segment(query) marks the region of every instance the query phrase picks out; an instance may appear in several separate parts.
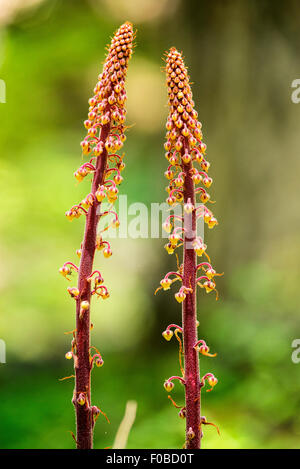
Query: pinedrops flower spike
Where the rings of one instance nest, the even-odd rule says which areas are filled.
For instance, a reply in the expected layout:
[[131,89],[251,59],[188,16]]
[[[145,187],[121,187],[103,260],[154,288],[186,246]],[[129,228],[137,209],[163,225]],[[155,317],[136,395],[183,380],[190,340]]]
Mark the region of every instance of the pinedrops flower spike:
[[[182,304],[182,326],[170,324],[163,333],[163,337],[169,342],[174,334],[179,343],[179,359],[181,376],[172,376],[163,383],[168,393],[173,390],[176,380],[185,387],[185,406],[180,407],[169,397],[175,407],[180,408],[179,417],[186,419],[186,432],[185,447],[189,449],[200,448],[202,433],[201,425],[211,425],[201,413],[201,389],[208,382],[210,392],[217,383],[217,379],[211,372],[200,378],[198,353],[208,357],[214,357],[205,341],[198,339],[197,329],[196,292],[197,286],[209,293],[214,291],[218,300],[215,277],[220,276],[213,267],[206,251],[207,247],[202,238],[197,235],[197,220],[202,218],[210,230],[219,223],[207,205],[212,202],[207,189],[212,185],[212,179],[208,174],[210,164],[206,158],[206,147],[202,135],[202,127],[195,109],[187,71],[181,53],[172,47],[166,57],[166,78],[169,101],[169,114],[166,125],[167,132],[165,146],[168,167],[165,174],[169,184],[167,188],[168,195],[167,202],[171,208],[181,203],[183,210],[183,216],[170,214],[162,226],[169,235],[169,241],[165,247],[169,255],[183,246],[183,261],[180,266],[177,258],[177,271],[168,272],[161,281],[157,290],[170,290],[174,283],[180,283],[179,289],[175,294],[175,299]],[[197,264],[197,257],[203,258]],[[184,366],[181,364],[184,357]]]
[[[118,197],[118,186],[123,180],[121,173],[125,166],[123,155],[119,154],[125,140],[126,95],[125,82],[129,60],[132,54],[134,35],[132,24],[127,22],[121,26],[112,39],[104,65],[103,70],[94,89],[94,95],[89,101],[89,108],[88,119],[83,123],[88,133],[81,143],[82,154],[89,159],[75,171],[74,176],[78,182],[83,181],[88,175],[92,175],[92,181],[91,190],[83,200],[69,209],[66,213],[67,218],[72,220],[81,216],[86,216],[84,240],[76,253],[80,259],[79,268],[71,262],[67,262],[58,270],[68,281],[73,273],[78,273],[78,281],[77,286],[70,286],[67,290],[70,295],[76,302],[76,328],[73,332],[72,348],[66,355],[67,360],[73,358],[75,371],[75,387],[72,401],[75,407],[77,432],[76,439],[77,448],[82,449],[92,448],[93,442],[93,429],[96,419],[100,413],[106,415],[97,407],[91,405],[91,373],[93,366],[102,367],[104,362],[100,352],[90,345],[90,308],[92,295],[104,299],[109,298],[109,292],[103,281],[102,273],[98,270],[93,271],[93,266],[95,251],[100,250],[106,259],[112,255],[110,243],[97,234],[97,226],[100,218],[107,217],[111,226],[116,229],[119,225],[118,215],[111,209],[104,212],[100,210],[101,202],[107,200],[112,206]],[[96,352],[92,356],[91,349]]]

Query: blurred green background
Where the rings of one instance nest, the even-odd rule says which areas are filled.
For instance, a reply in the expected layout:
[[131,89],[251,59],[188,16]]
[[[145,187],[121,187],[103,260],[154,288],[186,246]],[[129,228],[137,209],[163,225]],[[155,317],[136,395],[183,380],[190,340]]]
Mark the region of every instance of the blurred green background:
[[[217,270],[226,274],[217,281],[221,300],[198,292],[199,333],[219,355],[215,359],[201,358],[201,372],[214,372],[220,381],[212,394],[203,393],[203,414],[220,427],[221,436],[211,427],[205,427],[204,448],[300,448],[299,366],[291,361],[292,341],[300,336],[299,317],[300,246],[299,235],[299,125],[300,106],[291,102],[291,82],[299,76],[299,31],[300,5],[298,1],[274,2],[269,1],[97,0],[84,1],[0,0],[0,78],[6,82],[6,104],[0,104],[1,185],[0,269],[0,336],[7,345],[7,364],[0,366],[0,448],[73,448],[74,414],[71,402],[73,382],[58,380],[72,373],[72,364],[63,358],[71,339],[63,333],[74,329],[74,303],[66,293],[66,281],[59,276],[58,269],[66,260],[76,261],[75,250],[79,247],[83,232],[83,218],[69,223],[63,213],[88,192],[88,181],[77,186],[72,174],[81,162],[80,142],[86,133],[82,123],[87,114],[88,102],[102,65],[106,43],[122,21],[131,20],[138,29],[135,52],[128,73],[128,124],[135,124],[127,134],[125,180],[121,187],[129,203],[165,201],[164,125],[167,113],[162,55],[172,45],[183,51],[190,71],[196,105],[203,128],[214,184],[211,191],[219,226],[205,235],[209,253]],[[105,361],[104,368],[93,370],[93,402],[109,415],[111,425],[100,416],[95,429],[95,448],[111,447],[128,399],[138,402],[137,418],[129,437],[128,448],[180,448],[184,442],[184,424],[169,401],[162,385],[165,378],[178,373],[176,341],[165,342],[160,333],[171,322],[180,322],[180,307],[169,292],[154,297],[153,293],[164,273],[175,266],[175,258],[166,254],[163,239],[117,239],[112,241],[114,255],[107,261],[98,253],[95,265],[100,268],[112,297],[105,302],[94,300],[92,342],[100,349]],[[176,385],[173,396],[178,403],[183,403],[182,387]]]

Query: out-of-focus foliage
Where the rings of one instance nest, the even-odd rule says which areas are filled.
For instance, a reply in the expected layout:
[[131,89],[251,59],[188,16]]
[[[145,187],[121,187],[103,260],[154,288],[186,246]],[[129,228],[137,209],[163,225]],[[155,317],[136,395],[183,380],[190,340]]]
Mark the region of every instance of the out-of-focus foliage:
[[[220,381],[212,394],[203,393],[203,411],[208,419],[220,426],[221,438],[212,427],[206,427],[203,445],[208,448],[299,448],[299,366],[291,362],[292,340],[299,337],[299,268],[300,262],[299,219],[299,107],[291,101],[291,84],[299,72],[299,3],[291,0],[284,3],[264,1],[233,2],[176,1],[47,1],[11,2],[1,0],[1,77],[7,85],[6,104],[0,104],[1,121],[0,134],[1,155],[0,170],[1,221],[0,232],[0,336],[7,343],[7,364],[0,367],[0,448],[61,448],[74,447],[68,431],[74,429],[74,414],[71,403],[73,382],[57,380],[72,373],[71,365],[63,359],[71,338],[63,333],[74,328],[74,305],[66,293],[66,283],[56,271],[67,260],[76,261],[75,251],[80,245],[84,220],[68,222],[63,213],[87,193],[87,182],[77,186],[72,175],[81,162],[79,143],[85,133],[82,123],[86,117],[89,98],[102,65],[105,43],[121,21],[134,20],[138,29],[137,46],[128,75],[128,123],[134,123],[126,142],[126,167],[121,192],[128,195],[128,202],[161,202],[165,199],[163,171],[166,165],[163,146],[166,99],[161,57],[164,51],[173,45],[184,52],[194,86],[193,91],[212,165],[214,211],[221,224],[206,236],[209,253],[218,271],[225,271],[225,276],[219,279],[220,302],[199,292],[199,332],[218,355],[216,359],[201,359],[202,372],[213,371]],[[114,255],[108,261],[99,255],[96,261],[111,292],[111,298],[105,302],[93,301],[93,342],[103,353],[105,366],[93,372],[93,400],[110,418],[111,426],[101,417],[96,426],[95,447],[111,446],[128,398],[138,401],[137,419],[127,444],[131,448],[177,448],[183,444],[183,427],[162,386],[164,379],[178,370],[176,343],[165,344],[160,334],[169,321],[180,322],[180,308],[170,293],[152,295],[162,276],[176,262],[163,251],[164,240],[138,239],[112,239]],[[182,390],[178,384],[174,391],[175,401],[182,402]]]

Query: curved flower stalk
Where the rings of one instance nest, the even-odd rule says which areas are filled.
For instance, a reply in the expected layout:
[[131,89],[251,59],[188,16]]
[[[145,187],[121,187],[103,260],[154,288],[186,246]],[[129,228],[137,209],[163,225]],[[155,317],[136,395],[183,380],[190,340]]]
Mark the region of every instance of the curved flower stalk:
[[[108,241],[103,240],[102,235],[97,233],[97,226],[100,218],[107,217],[110,226],[117,228],[119,224],[118,216],[112,208],[101,213],[101,202],[106,199],[112,206],[118,197],[118,186],[123,180],[121,173],[125,166],[123,159],[118,153],[126,139],[125,134],[126,98],[125,81],[129,60],[132,54],[134,35],[132,24],[126,21],[115,34],[111,42],[102,72],[94,89],[94,95],[89,101],[89,109],[88,118],[84,123],[87,130],[87,135],[81,143],[83,155],[88,157],[88,161],[84,163],[74,173],[75,178],[80,182],[88,175],[92,175],[92,185],[91,190],[83,200],[66,212],[67,218],[71,220],[84,215],[86,219],[84,238],[80,248],[76,251],[80,261],[79,267],[70,262],[66,262],[60,269],[60,273],[69,280],[70,274],[78,273],[78,282],[76,287],[68,287],[68,292],[76,302],[76,328],[73,332],[72,349],[66,354],[66,358],[73,358],[75,371],[75,387],[72,401],[75,407],[77,432],[76,439],[77,448],[82,449],[92,448],[93,442],[93,429],[95,421],[101,411],[95,406],[91,406],[91,371],[94,364],[100,368],[104,362],[99,351],[90,346],[90,305],[92,296],[104,299],[110,297],[107,287],[103,284],[104,280],[100,271],[93,271],[93,263],[96,250],[100,250],[105,258],[111,257],[112,251]],[[92,356],[91,350],[97,350]]]
[[[183,216],[170,214],[162,227],[169,233],[169,241],[165,247],[169,254],[173,254],[179,247],[183,245],[183,261],[176,272],[168,272],[162,280],[158,289],[169,290],[174,283],[180,283],[180,288],[175,294],[175,299],[182,304],[182,327],[172,324],[163,332],[163,337],[169,341],[175,335],[179,343],[179,359],[182,376],[173,376],[165,381],[164,386],[168,392],[174,388],[174,380],[178,380],[185,387],[185,406],[180,408],[179,416],[186,419],[186,438],[185,447],[189,449],[200,448],[202,433],[201,426],[208,423],[205,418],[200,415],[200,391],[207,381],[211,390],[218,381],[210,372],[200,379],[198,353],[210,357],[216,356],[209,353],[209,349],[204,340],[198,340],[197,331],[196,292],[197,285],[208,293],[214,291],[218,295],[216,288],[215,277],[219,275],[212,266],[203,239],[197,236],[197,220],[201,217],[210,229],[219,224],[206,204],[211,201],[207,189],[212,185],[212,178],[208,176],[209,163],[205,157],[206,146],[202,140],[201,124],[198,120],[198,115],[194,108],[188,74],[181,55],[175,48],[171,48],[166,59],[166,71],[170,110],[166,125],[167,132],[165,145],[166,155],[169,165],[164,175],[169,181],[167,201],[171,208],[180,203],[183,207]],[[197,256],[206,258],[197,265]],[[184,368],[181,364],[184,355]],[[171,398],[174,405],[178,407]]]

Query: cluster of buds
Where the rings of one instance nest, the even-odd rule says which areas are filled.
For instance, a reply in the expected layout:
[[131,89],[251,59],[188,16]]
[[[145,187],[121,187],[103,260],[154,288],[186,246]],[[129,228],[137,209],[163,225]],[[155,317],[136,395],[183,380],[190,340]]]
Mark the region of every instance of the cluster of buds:
[[194,346],[194,350],[195,348],[196,352],[200,353],[205,356],[211,357],[215,357],[217,355],[216,353],[214,354],[209,353],[210,348],[207,346],[206,342],[202,339],[201,338]]
[[173,376],[169,378],[164,382],[164,387],[167,392],[171,392],[174,388],[175,384],[174,386],[173,380],[177,380],[181,382],[181,384],[185,385],[185,381],[183,377],[177,376]]

